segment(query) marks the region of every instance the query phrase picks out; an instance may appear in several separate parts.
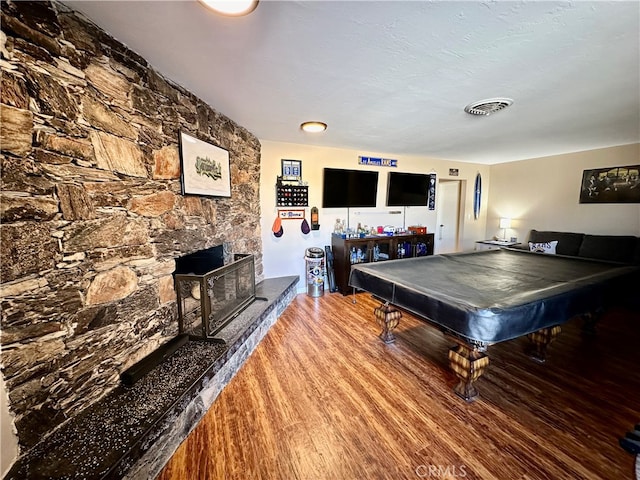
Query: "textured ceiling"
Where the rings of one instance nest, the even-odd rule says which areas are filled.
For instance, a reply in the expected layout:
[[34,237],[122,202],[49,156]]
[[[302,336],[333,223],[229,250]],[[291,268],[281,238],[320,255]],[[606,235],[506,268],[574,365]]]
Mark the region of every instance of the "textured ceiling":
[[[342,1],[264,1],[247,17],[223,19],[193,1],[65,1],[149,61],[155,68],[255,134],[258,139],[358,149],[363,155],[408,154],[489,164],[625,144],[640,142],[640,2],[577,2]],[[514,105],[489,117],[473,117],[462,110],[468,103],[492,97],[512,97]],[[299,131],[300,122],[317,119],[330,125],[325,133],[312,135]]]

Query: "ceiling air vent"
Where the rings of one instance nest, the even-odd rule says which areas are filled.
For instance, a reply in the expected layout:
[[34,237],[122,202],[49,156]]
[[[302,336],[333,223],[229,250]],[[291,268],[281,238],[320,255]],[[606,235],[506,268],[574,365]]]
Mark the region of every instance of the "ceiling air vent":
[[513,100],[506,98],[495,98],[483,100],[469,104],[464,109],[464,111],[470,114],[475,115],[489,115],[499,111],[513,104]]

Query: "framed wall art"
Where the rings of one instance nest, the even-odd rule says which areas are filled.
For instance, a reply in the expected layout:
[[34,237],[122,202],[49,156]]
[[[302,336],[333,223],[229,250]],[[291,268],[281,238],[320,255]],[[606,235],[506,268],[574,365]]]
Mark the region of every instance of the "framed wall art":
[[181,182],[183,195],[197,195],[227,197],[231,197],[231,189],[229,155],[228,151],[214,145],[198,139],[184,132],[180,132],[179,141],[181,168]]
[[283,180],[301,180],[302,174],[301,175],[302,167],[302,161],[299,160],[281,159],[281,168],[282,176]]
[[633,165],[629,166],[623,166],[584,170],[583,173],[580,194],[580,203],[640,203],[640,165]]

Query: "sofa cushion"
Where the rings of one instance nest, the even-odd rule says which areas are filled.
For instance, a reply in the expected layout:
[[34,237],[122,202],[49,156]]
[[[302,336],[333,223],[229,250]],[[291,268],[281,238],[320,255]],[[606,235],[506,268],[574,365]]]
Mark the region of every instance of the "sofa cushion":
[[580,233],[546,231],[545,231],[530,230],[529,242],[536,243],[546,243],[556,240],[558,241],[556,249],[556,253],[560,255],[578,256],[583,239],[584,234]]
[[584,257],[631,264],[638,260],[636,258],[639,238],[632,236],[589,235],[587,234],[584,239],[579,251],[579,256]]
[[557,240],[553,240],[555,241],[538,243],[529,242],[529,250],[532,252],[550,254],[556,254],[556,250],[558,242]]

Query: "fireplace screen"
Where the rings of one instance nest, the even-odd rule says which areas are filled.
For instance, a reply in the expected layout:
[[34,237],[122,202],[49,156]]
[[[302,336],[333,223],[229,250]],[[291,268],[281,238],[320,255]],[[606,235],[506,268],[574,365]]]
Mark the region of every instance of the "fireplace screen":
[[180,333],[186,333],[195,338],[212,338],[240,312],[255,300],[255,274],[254,257],[250,254],[232,254],[230,263],[225,264],[221,245],[218,251],[218,247],[176,259],[176,273],[174,274],[179,313],[179,323]]

